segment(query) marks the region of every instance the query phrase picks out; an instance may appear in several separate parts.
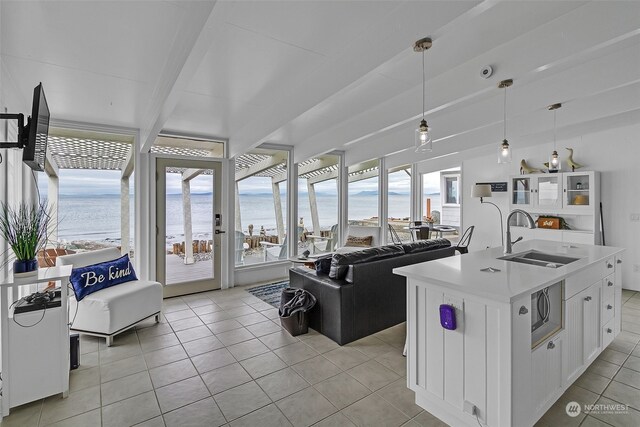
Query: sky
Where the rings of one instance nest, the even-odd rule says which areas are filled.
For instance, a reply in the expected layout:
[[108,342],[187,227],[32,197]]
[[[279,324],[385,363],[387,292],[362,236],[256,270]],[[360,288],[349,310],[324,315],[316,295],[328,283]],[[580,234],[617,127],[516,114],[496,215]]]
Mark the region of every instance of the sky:
[[[59,182],[61,195],[115,195],[120,194],[120,171],[68,170],[69,169],[60,170]],[[271,178],[251,177],[239,182],[239,189],[241,194],[254,193],[272,193]],[[409,177],[403,170],[389,175],[389,188],[391,192],[408,194],[410,190]],[[207,193],[212,191],[211,176],[203,175],[191,181],[191,193]],[[437,193],[440,189],[440,183],[439,172],[423,175],[425,193]],[[350,192],[371,191],[377,191],[377,179],[369,179],[349,184]],[[180,174],[167,174],[167,194],[177,194],[181,193]],[[316,192],[334,192],[335,181],[327,181],[316,186]],[[38,177],[40,193],[46,194],[48,181],[45,173],[39,173]],[[306,192],[306,186],[301,180],[298,190],[302,193]],[[131,177],[130,184],[130,194],[134,192],[133,188],[135,176]],[[286,187],[281,184],[281,190],[284,194]]]

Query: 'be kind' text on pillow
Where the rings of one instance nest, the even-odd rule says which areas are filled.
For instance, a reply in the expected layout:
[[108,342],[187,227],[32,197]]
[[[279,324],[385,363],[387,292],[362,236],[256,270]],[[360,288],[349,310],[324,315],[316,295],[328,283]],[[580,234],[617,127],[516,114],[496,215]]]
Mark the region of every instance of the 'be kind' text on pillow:
[[112,286],[131,281],[138,280],[132,266],[128,255],[125,255],[115,260],[73,269],[70,280],[73,286],[76,299],[80,301],[86,296],[92,293]]

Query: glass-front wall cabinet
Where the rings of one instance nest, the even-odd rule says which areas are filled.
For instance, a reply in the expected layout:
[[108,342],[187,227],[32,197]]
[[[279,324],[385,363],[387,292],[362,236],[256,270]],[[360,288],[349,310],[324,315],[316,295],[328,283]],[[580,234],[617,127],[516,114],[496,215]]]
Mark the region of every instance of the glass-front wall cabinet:
[[512,179],[512,205],[514,205],[521,208],[526,207],[532,207],[532,201],[531,197],[532,193],[531,181],[531,177],[516,177]]
[[564,187],[564,206],[574,208],[575,210],[588,209],[594,196],[595,185],[592,172],[574,172],[563,174],[565,178]]
[[534,193],[537,197],[537,207],[548,209],[553,208],[561,208],[562,204],[561,191],[561,185],[560,176],[556,174],[545,174],[544,176],[536,177],[537,184],[537,188]]

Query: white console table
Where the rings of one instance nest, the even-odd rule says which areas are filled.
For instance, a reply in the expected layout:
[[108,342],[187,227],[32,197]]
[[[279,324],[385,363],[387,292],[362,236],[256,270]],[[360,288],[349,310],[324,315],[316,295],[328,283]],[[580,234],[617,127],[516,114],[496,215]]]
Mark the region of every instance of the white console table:
[[[15,277],[11,274],[6,280],[0,282],[0,313],[2,368],[2,397],[0,419],[8,415],[11,408],[55,394],[62,393],[65,398],[69,390],[69,372],[70,368],[69,353],[68,301],[67,284],[72,268],[70,265],[40,269],[37,275],[26,277]],[[61,307],[47,308],[43,318],[42,310],[19,314],[19,322],[24,325],[35,325],[31,327],[22,327],[15,322],[12,304],[19,299],[20,287],[31,286],[29,293],[34,292],[40,283],[57,282],[56,286],[61,288]]]

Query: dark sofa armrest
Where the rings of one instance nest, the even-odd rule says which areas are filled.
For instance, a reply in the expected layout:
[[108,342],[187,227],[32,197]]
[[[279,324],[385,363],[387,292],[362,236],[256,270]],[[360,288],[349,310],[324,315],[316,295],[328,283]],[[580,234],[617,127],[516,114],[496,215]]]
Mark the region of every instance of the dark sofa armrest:
[[317,303],[310,312],[310,327],[322,333],[341,345],[351,342],[354,336],[353,299],[354,285],[342,280],[334,280],[325,275],[318,275],[314,270],[298,267],[289,269],[290,286],[307,290],[316,297]]

